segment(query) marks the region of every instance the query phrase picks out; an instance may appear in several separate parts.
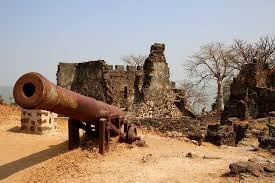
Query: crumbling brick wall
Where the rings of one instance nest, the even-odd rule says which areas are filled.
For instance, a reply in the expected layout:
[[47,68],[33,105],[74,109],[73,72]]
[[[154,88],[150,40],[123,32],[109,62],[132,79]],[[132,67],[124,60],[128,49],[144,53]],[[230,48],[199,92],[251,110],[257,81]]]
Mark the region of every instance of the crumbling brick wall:
[[[134,101],[135,95],[135,82],[137,73],[143,72],[141,67],[127,66],[126,65],[126,69],[123,65],[107,65],[105,61],[101,60],[96,61],[92,61],[80,63],[73,63],[75,64],[67,63],[61,63],[58,65],[57,80],[57,84],[61,86],[86,96],[95,98],[95,99],[103,101],[107,103],[119,106],[126,109],[126,110],[130,109]],[[142,75],[138,74],[139,77],[143,77]]]
[[261,64],[258,62],[244,65],[241,70],[238,76],[233,79],[233,83],[231,85],[231,91],[230,98],[226,105],[223,113],[222,118],[224,120],[230,117],[237,117],[241,119],[254,118],[265,117],[271,111],[275,111],[275,94],[274,85],[275,87],[274,79],[275,71],[274,67],[270,68],[265,64]]
[[[112,97],[114,95],[112,104],[125,108],[125,110],[131,110],[132,106],[134,102],[136,93],[135,90],[138,88],[135,88],[135,82],[136,78],[138,75],[138,73],[142,72],[142,68],[141,67],[129,66],[124,67],[124,65],[115,65],[114,69],[109,65],[108,78],[110,88]],[[140,76],[143,77],[143,75]]]
[[[184,111],[185,116],[191,114],[190,110],[188,114],[183,106],[181,111],[175,104],[177,94],[172,83],[169,78],[169,68],[164,55],[165,44],[156,43],[152,45],[149,57],[147,58],[143,67],[126,66],[126,68],[122,65],[107,65],[105,61],[101,60],[97,61],[92,61],[81,63],[61,63],[58,65],[57,80],[58,85],[79,93],[86,96],[92,97],[96,99],[104,101],[110,104],[116,105],[128,111],[137,113],[139,118],[177,117],[180,117]],[[184,100],[180,102],[184,105],[185,104]]]
[[142,103],[137,103],[135,107],[137,115],[137,117],[142,118],[176,118],[182,116],[182,114],[175,104],[176,96],[173,90],[172,91],[172,86],[171,82],[169,78],[170,77],[169,68],[164,54],[165,46],[164,44],[156,43],[151,46],[149,57],[145,61],[143,67],[144,73],[143,84],[141,93],[142,99]]
[[175,95],[175,98],[174,103],[181,112],[183,116],[185,116],[196,117],[191,108],[187,103],[186,93],[184,89],[179,89],[175,88],[175,85],[172,81],[172,89]]
[[57,85],[71,90],[86,96],[92,97],[96,99],[104,101],[108,103],[112,103],[113,99],[110,89],[108,81],[108,67],[102,59],[98,61],[94,61],[79,63],[59,63],[58,67],[57,76]]

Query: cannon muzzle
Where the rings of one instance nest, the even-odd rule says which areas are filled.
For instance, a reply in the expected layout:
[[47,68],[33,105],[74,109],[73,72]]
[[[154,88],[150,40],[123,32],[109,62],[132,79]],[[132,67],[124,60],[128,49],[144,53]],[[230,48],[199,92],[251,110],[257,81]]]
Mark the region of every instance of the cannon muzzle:
[[[88,132],[92,132],[90,123],[95,125],[95,130],[98,134],[99,144],[99,152],[103,154],[105,150],[108,151],[111,131],[121,137],[125,136],[127,141],[131,143],[135,140],[141,138],[137,136],[136,125],[129,125],[124,119],[124,113],[120,108],[95,99],[90,97],[87,97],[53,84],[40,74],[38,73],[31,72],[20,77],[17,81],[14,87],[13,93],[16,103],[20,106],[27,109],[42,109],[64,115],[70,118],[68,122],[69,149],[77,148],[80,144],[79,127]],[[124,131],[120,130],[124,124]]]
[[13,93],[16,103],[20,106],[27,109],[41,109],[46,110],[70,117],[70,118],[90,123],[95,123],[96,119],[102,117],[106,117],[112,115],[117,115],[120,117],[124,117],[123,111],[119,107],[113,106],[101,101],[99,101],[93,98],[84,96],[79,94],[63,88],[52,83],[40,74],[32,72],[22,75],[17,81],[14,87]]

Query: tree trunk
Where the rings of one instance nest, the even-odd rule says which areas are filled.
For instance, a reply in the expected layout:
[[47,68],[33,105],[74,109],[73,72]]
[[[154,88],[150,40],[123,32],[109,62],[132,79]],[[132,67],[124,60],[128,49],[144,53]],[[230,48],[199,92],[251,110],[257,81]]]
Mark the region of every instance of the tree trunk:
[[222,111],[224,110],[224,104],[223,95],[222,80],[217,80],[218,89],[217,102],[217,110]]

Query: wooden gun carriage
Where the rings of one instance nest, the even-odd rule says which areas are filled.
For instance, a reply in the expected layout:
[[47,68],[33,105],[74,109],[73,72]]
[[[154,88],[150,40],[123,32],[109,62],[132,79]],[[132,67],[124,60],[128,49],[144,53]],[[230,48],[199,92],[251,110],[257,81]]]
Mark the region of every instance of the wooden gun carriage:
[[87,97],[53,84],[40,74],[32,72],[22,75],[17,81],[14,87],[13,93],[16,103],[23,108],[28,109],[37,109],[46,110],[60,114],[69,117],[68,124],[68,136],[69,140],[68,145],[70,150],[79,147],[80,143],[80,138],[79,129],[83,129],[87,132],[91,131],[92,126],[94,126],[96,136],[99,141],[99,152],[102,154],[109,149],[110,136],[117,136],[120,138],[124,137],[130,143],[137,139],[138,139],[135,125],[129,125],[124,118],[125,117],[124,113],[120,108],[95,99],[90,97]]

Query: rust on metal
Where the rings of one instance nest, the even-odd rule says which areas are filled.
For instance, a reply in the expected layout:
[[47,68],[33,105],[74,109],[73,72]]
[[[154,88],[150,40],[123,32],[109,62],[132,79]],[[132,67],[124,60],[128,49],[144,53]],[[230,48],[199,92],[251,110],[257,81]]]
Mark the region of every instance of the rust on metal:
[[103,102],[90,97],[87,97],[71,91],[55,85],[49,81],[44,77],[38,73],[31,72],[26,74],[19,78],[14,87],[13,93],[16,103],[20,106],[27,109],[41,109],[50,111],[70,117],[70,118],[80,120],[85,122],[94,123],[97,118],[104,117],[113,115],[117,115],[120,117],[124,117],[123,111],[119,107],[113,106]]
[[[73,149],[79,147],[80,143],[79,130],[80,128],[84,130],[88,133],[92,131],[91,124],[95,125],[95,136],[98,136],[99,142],[99,152],[103,155],[105,151],[109,152],[109,147],[110,137],[115,135],[124,138],[126,133],[126,139],[130,144],[138,138],[136,128],[135,126],[129,126],[124,119],[124,113],[119,107],[113,106],[101,101],[99,101],[93,98],[84,96],[53,84],[40,74],[38,73],[31,72],[20,77],[17,81],[14,87],[13,93],[16,103],[20,106],[27,109],[42,109],[64,115],[70,118],[68,122],[69,144],[69,149]],[[124,132],[121,131],[122,125],[124,125]]]

